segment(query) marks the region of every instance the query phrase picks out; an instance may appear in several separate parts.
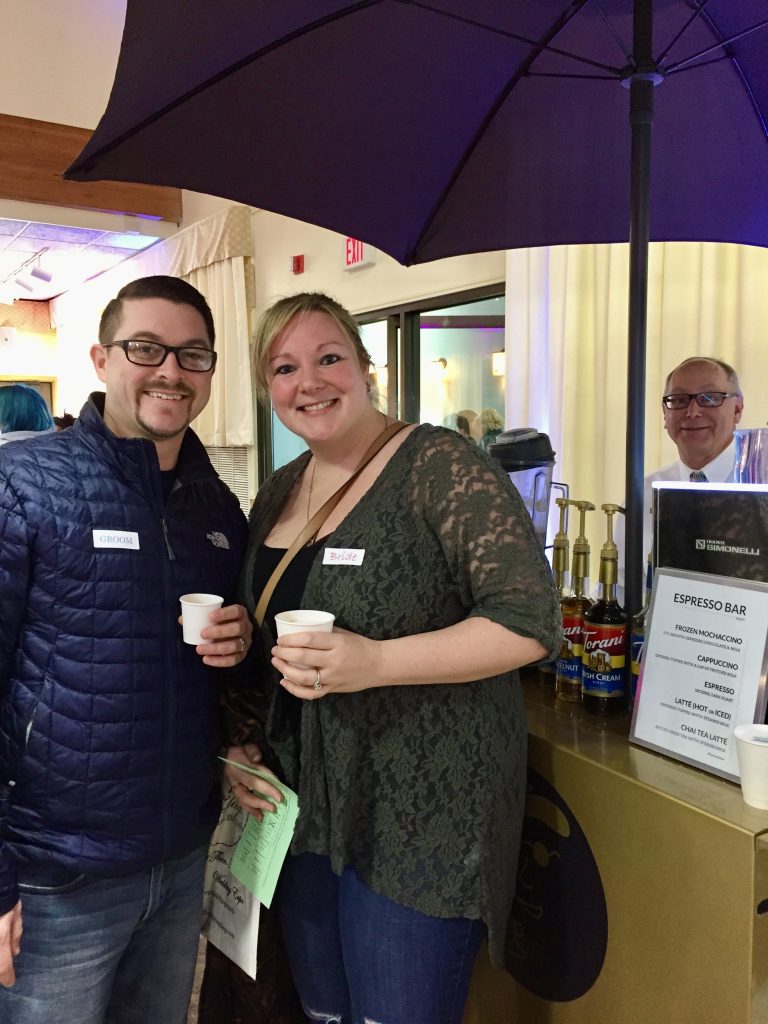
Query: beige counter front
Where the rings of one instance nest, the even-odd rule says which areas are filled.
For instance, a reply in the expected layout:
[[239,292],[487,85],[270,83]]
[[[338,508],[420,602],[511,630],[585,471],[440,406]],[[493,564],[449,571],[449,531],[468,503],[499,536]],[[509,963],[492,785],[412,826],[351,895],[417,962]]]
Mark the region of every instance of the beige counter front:
[[531,780],[517,897],[507,941],[507,974],[481,960],[474,975],[465,1024],[768,1024],[768,813],[747,808],[736,785],[628,743],[629,720],[607,721],[555,701],[552,692],[535,681],[525,681]]

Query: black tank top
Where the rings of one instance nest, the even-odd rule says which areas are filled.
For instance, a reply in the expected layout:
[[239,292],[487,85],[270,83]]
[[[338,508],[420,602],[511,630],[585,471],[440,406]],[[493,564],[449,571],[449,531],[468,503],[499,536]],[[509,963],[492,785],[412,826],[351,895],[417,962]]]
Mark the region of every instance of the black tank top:
[[[300,549],[284,571],[273,592],[266,610],[265,620],[276,637],[274,617],[279,612],[300,608],[304,589],[315,558],[326,540],[322,539]],[[287,549],[270,547],[263,544],[259,548],[254,566],[253,585],[254,600],[257,604],[262,591]]]
[[[284,571],[273,592],[265,613],[265,621],[273,637],[277,636],[274,618],[278,612],[300,608],[304,589],[315,558],[325,541],[323,539],[300,549]],[[275,710],[275,720],[273,724],[278,730],[286,726],[293,736],[298,752],[301,748],[301,715],[302,701],[280,687],[281,692]],[[261,544],[254,563],[253,585],[254,600],[257,605],[262,592],[272,573],[285,553],[286,549],[270,547]],[[266,658],[269,663],[269,651],[265,651]]]

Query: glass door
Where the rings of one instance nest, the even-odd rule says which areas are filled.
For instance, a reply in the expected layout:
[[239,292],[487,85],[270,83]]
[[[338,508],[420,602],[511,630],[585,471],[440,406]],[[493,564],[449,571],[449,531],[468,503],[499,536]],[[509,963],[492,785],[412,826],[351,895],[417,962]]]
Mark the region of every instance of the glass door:
[[463,433],[485,449],[504,427],[505,403],[505,364],[504,297],[498,296],[477,301],[421,312],[419,316],[419,421],[445,426]]

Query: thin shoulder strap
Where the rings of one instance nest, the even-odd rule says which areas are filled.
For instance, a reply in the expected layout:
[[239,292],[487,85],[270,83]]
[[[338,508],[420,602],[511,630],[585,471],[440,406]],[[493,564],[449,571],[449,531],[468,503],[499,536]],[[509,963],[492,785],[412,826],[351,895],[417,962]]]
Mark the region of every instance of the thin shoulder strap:
[[254,617],[257,627],[261,627],[266,610],[275,588],[284,571],[302,547],[319,532],[320,528],[363,469],[388,441],[409,424],[401,421],[395,421],[376,438],[367,450],[351,475],[317,511],[302,529],[280,561],[265,585],[254,613]]

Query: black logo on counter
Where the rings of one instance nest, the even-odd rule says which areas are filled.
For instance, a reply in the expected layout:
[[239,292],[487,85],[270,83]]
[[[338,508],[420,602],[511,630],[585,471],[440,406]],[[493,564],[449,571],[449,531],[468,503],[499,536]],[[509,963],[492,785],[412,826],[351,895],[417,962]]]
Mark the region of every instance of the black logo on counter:
[[518,983],[543,999],[560,1002],[578,999],[591,988],[602,970],[607,947],[608,923],[605,896],[597,865],[586,838],[570,808],[546,779],[529,767],[527,796],[515,900],[509,920],[506,944],[506,969]]

